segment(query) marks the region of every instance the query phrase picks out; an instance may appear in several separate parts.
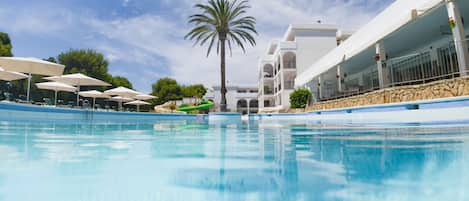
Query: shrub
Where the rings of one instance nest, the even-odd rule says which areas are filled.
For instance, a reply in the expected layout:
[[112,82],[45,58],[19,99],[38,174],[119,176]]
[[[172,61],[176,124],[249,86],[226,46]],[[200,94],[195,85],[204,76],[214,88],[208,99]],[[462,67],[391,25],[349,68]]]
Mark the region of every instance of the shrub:
[[312,96],[311,92],[307,89],[295,89],[290,95],[290,102],[291,108],[305,108],[307,105]]

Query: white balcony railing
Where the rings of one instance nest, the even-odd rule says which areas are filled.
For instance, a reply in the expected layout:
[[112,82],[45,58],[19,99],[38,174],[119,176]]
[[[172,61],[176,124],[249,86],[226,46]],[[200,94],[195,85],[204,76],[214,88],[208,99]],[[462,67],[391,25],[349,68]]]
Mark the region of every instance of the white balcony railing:
[[292,50],[296,50],[297,47],[296,42],[286,41],[288,42],[280,42],[279,46],[280,50],[287,50],[285,49]]

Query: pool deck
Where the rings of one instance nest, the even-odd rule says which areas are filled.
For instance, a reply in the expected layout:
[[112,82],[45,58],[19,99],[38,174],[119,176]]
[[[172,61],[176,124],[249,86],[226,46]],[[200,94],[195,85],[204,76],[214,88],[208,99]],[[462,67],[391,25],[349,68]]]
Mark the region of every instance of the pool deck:
[[462,97],[457,97],[427,100],[375,105],[325,110],[324,110],[293,114],[266,114],[252,115],[250,119],[306,119],[324,123],[431,123],[429,122],[436,123],[454,122],[469,123],[469,96],[460,96]]
[[0,120],[7,121],[85,121],[83,122],[92,121],[110,121],[114,122],[119,121],[143,121],[166,120],[178,120],[182,119],[187,120],[196,120],[205,118],[204,115],[178,114],[164,114],[141,112],[127,112],[105,111],[86,109],[60,108],[49,106],[40,106],[7,102],[0,102]]

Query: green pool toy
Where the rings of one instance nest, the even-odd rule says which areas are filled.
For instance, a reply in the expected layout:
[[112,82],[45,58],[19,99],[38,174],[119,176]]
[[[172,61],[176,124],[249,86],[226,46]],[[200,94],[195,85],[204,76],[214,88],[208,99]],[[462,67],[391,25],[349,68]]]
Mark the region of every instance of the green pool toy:
[[201,110],[206,110],[212,108],[214,105],[214,103],[210,101],[206,100],[202,100],[200,104],[195,106],[183,106],[178,108],[177,111],[190,112],[190,111]]

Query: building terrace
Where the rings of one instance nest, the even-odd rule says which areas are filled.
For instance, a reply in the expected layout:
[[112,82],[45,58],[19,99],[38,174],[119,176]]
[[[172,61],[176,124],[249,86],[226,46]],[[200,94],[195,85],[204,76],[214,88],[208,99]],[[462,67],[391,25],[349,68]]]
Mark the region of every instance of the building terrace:
[[468,48],[468,36],[469,26],[464,26],[464,19],[469,19],[469,1],[463,0],[451,0],[447,1],[435,0],[416,0],[410,1],[398,0],[386,9],[366,25],[337,47],[315,62],[306,70],[298,75],[295,80],[295,86],[309,88],[313,93],[315,103],[368,93],[372,91],[400,86],[422,84],[444,79],[451,79],[467,75],[469,59]]

